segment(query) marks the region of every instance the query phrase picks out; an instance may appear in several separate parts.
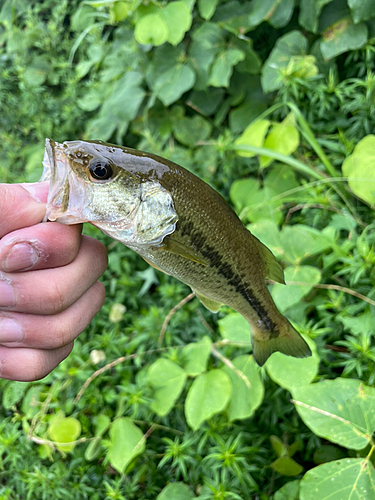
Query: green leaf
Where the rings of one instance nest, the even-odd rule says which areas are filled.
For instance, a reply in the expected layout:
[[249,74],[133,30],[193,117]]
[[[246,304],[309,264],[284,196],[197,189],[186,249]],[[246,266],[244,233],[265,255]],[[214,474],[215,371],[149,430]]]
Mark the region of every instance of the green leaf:
[[159,12],[154,14],[149,14],[143,17],[137,22],[134,33],[135,38],[138,43],[146,45],[151,44],[155,46],[161,45],[167,41],[169,36],[169,31],[168,27],[166,23]]
[[162,101],[165,106],[168,106],[179,99],[182,95],[194,85],[195,79],[195,73],[189,65],[185,64],[176,64],[159,77],[155,82],[153,86],[153,89],[157,97]]
[[148,368],[148,381],[156,390],[154,396],[154,400],[151,406],[152,410],[160,416],[165,416],[170,412],[181,393],[185,384],[187,374],[184,370],[171,360],[160,358]]
[[7,384],[3,392],[2,399],[2,403],[4,408],[8,410],[15,405],[21,400],[25,393],[28,387],[24,382],[11,381]]
[[215,369],[209,372],[199,375],[194,381],[189,390],[185,403],[185,414],[187,422],[193,430],[197,430],[205,420],[207,420],[224,409],[229,401],[232,391],[232,385],[229,376],[223,370]]
[[[294,115],[291,111],[281,123],[274,123],[263,144],[264,147],[288,156],[294,152],[299,147],[299,133],[295,125],[295,120]],[[274,160],[268,157],[260,156],[260,167],[264,168],[270,165]]]
[[[248,145],[258,147],[262,147],[270,124],[270,120],[256,120],[248,126],[241,135],[235,142],[235,145]],[[239,156],[246,157],[251,157],[255,156],[255,153],[238,150],[236,152]]]
[[218,320],[219,330],[222,338],[234,343],[245,343],[251,346],[251,337],[249,324],[246,320],[241,314],[237,313],[230,313],[222,319]]
[[287,25],[291,18],[293,13],[294,9],[295,0],[282,0],[278,2],[276,7],[273,11],[271,16],[268,18],[268,22],[275,28],[281,28]]
[[283,71],[285,72],[292,56],[303,56],[307,53],[308,44],[307,39],[298,31],[293,31],[279,38],[275,46],[270,55],[264,64],[262,70],[262,74],[261,81],[264,92],[270,92],[278,89],[283,86]]
[[188,7],[181,1],[174,1],[169,3],[161,10],[160,14],[168,30],[168,34],[167,41],[174,45],[178,45],[183,39],[186,32],[190,29],[192,21],[192,15]]
[[[64,452],[69,452],[73,450],[76,444],[72,442],[77,440],[81,433],[81,426],[80,422],[76,419],[72,417],[65,418],[56,418],[50,421],[48,432],[49,436],[55,443],[56,448]],[[70,444],[63,444],[65,443],[72,443]]]
[[173,121],[173,131],[175,136],[179,142],[191,148],[195,146],[198,141],[203,141],[208,138],[212,131],[212,127],[210,123],[202,117],[196,114],[193,118],[182,117],[177,120]]
[[176,483],[171,483],[166,486],[157,497],[157,500],[193,500],[195,496],[187,485],[181,482],[174,482]]
[[375,171],[374,167],[375,163],[375,135],[368,135],[361,140],[355,147],[353,153],[344,162],[342,166],[343,175],[348,178],[348,182],[350,187],[357,196],[373,207],[375,206]]
[[189,55],[197,75],[196,80],[195,89],[198,90],[206,91],[208,86],[208,82],[210,75],[210,69],[212,64],[224,45],[224,41],[221,28],[217,24],[206,22],[192,33],[192,43],[189,51]]
[[51,68],[51,64],[45,56],[36,56],[28,66],[25,70],[24,75],[24,79],[27,84],[34,87],[42,85],[45,81]]
[[345,499],[356,500],[368,500],[374,498],[375,476],[375,471],[371,461],[360,458],[350,458],[332,462],[321,465],[310,470],[305,474],[300,483],[300,500],[341,500]]
[[114,469],[121,473],[125,472],[126,468],[135,457],[142,453],[145,449],[145,441],[143,433],[138,427],[134,425],[131,419],[127,417],[122,417],[115,419],[110,428],[110,448],[108,454],[108,458],[110,463]]
[[217,87],[228,87],[229,85],[230,78],[233,72],[233,67],[239,62],[245,59],[245,55],[243,51],[236,49],[229,49],[225,51],[220,53],[213,63],[208,84]]
[[312,32],[316,33],[318,29],[318,22],[321,11],[324,6],[333,0],[300,0],[299,24],[307,30]]
[[327,380],[314,384],[294,389],[292,393],[297,410],[305,424],[317,435],[349,449],[361,450],[368,444],[375,429],[375,411],[374,407],[375,395],[375,388],[371,388],[363,384],[360,380],[338,378],[334,380]]
[[277,491],[274,495],[273,500],[299,500],[299,492],[300,482],[299,480],[295,480],[287,483]]
[[271,468],[280,474],[286,476],[294,476],[299,475],[303,471],[303,467],[300,465],[293,459],[289,457],[279,457],[271,464]]
[[230,421],[249,418],[262,403],[264,395],[264,385],[259,373],[259,368],[254,361],[253,356],[243,355],[232,360],[233,365],[238,372],[225,365],[223,369],[230,377],[232,384],[232,394],[228,408],[228,416]]
[[280,243],[283,249],[283,255],[285,259],[294,264],[298,265],[305,259],[313,255],[321,253],[331,247],[332,243],[323,233],[316,229],[305,225],[295,225],[293,226],[287,226],[280,232]]
[[368,36],[368,31],[366,26],[364,23],[358,24],[354,24],[351,19],[348,17],[339,20],[333,24],[323,33],[320,45],[320,49],[324,59],[328,60],[333,58],[342,53],[362,47],[366,43]]
[[[317,268],[310,266],[300,266],[296,267],[290,266],[284,270],[284,274],[287,285],[275,284],[272,289],[272,296],[278,309],[282,312],[286,311],[290,307],[300,302],[302,298],[308,294],[313,287],[312,285],[319,283],[321,279],[321,271]],[[297,282],[304,282],[309,283],[306,285],[288,285],[288,281]]]
[[219,0],[198,0],[198,7],[200,15],[206,20],[208,20],[211,18],[215,11]]
[[28,418],[32,418],[40,411],[42,403],[41,400],[41,394],[46,390],[44,385],[33,385],[27,392],[22,402],[21,409],[22,413]]
[[273,381],[285,389],[289,390],[290,392],[297,387],[304,386],[312,382],[318,372],[320,359],[318,355],[315,342],[309,338],[303,335],[304,340],[305,339],[312,351],[313,355],[307,358],[295,358],[287,356],[279,352],[274,353],[267,361],[265,365],[268,374]]
[[96,438],[89,442],[89,443],[85,451],[85,452],[84,456],[87,461],[92,461],[97,458],[101,451],[101,445],[100,438]]
[[348,5],[351,11],[353,20],[355,24],[360,23],[358,22],[364,21],[375,18],[374,4],[373,0],[348,0]]
[[211,352],[211,347],[212,343],[211,339],[206,335],[201,341],[194,343],[188,344],[182,349],[183,365],[185,372],[190,376],[194,377],[205,371],[207,366],[207,362]]

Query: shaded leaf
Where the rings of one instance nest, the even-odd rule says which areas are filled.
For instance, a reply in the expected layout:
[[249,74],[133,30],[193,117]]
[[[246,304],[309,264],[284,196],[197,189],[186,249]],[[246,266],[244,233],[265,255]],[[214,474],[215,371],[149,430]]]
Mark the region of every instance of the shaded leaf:
[[[310,266],[300,266],[296,267],[290,266],[284,270],[286,285],[282,285],[277,283],[272,287],[272,296],[278,309],[283,312],[290,307],[300,302],[302,298],[308,294],[313,287],[312,285],[319,283],[321,279],[321,271],[317,268]],[[309,285],[288,285],[288,281],[299,282],[305,282]]]
[[159,359],[149,367],[148,374],[148,381],[156,390],[154,396],[154,400],[151,405],[151,409],[161,416],[167,415],[173,407],[175,402],[182,392],[187,377],[187,373],[173,361],[162,358]]
[[368,31],[366,26],[364,23],[358,24],[354,24],[349,17],[338,20],[327,29],[324,31],[320,45],[320,49],[324,59],[328,60],[350,50],[358,49],[366,43],[368,35]]
[[280,474],[286,476],[295,476],[299,474],[303,471],[303,467],[300,465],[293,459],[289,457],[279,457],[271,464],[271,468]]
[[231,396],[232,390],[232,385],[229,376],[223,370],[215,369],[209,372],[199,375],[194,381],[189,390],[185,403],[185,413],[187,422],[193,430],[197,430],[205,420],[207,420],[217,413],[224,410]]
[[171,67],[155,81],[153,88],[156,95],[163,103],[166,107],[171,104],[181,97],[183,93],[190,89],[194,85],[195,79],[195,73],[189,65],[185,64],[178,64]]
[[327,380],[314,384],[294,389],[292,393],[297,410],[304,422],[315,434],[347,448],[358,450],[362,449],[368,444],[375,429],[375,388],[371,388],[365,385],[359,380],[338,378],[334,380]]
[[264,395],[264,389],[263,382],[259,373],[259,369],[252,356],[244,355],[231,360],[234,366],[240,373],[237,373],[227,365],[223,369],[230,377],[232,384],[232,394],[228,408],[228,416],[230,421],[249,418],[262,403]]
[[268,18],[268,22],[275,28],[281,28],[287,25],[291,18],[293,13],[295,4],[295,0],[282,0],[278,2],[276,7],[273,11],[271,16]]
[[110,428],[110,441],[111,445],[108,454],[108,458],[110,463],[117,471],[121,473],[125,472],[126,468],[134,458],[145,450],[145,442],[143,433],[138,427],[134,425],[131,419],[127,417],[122,417],[115,419]]
[[324,6],[333,0],[300,0],[299,24],[307,30],[316,33],[318,29],[318,22],[321,11]]
[[299,480],[295,480],[287,483],[277,491],[274,495],[273,500],[299,500],[299,492],[300,482]]
[[3,391],[2,398],[2,403],[4,408],[8,410],[9,409],[20,401],[24,395],[28,387],[24,382],[13,381],[8,383]]
[[245,55],[243,51],[236,49],[228,49],[220,54],[215,60],[212,66],[208,84],[217,87],[228,87],[231,75],[233,71],[233,67],[239,62],[245,59]]
[[354,23],[357,23],[371,19],[375,17],[374,3],[373,0],[348,0],[348,5],[349,5]]
[[192,500],[195,496],[187,485],[181,482],[174,482],[176,483],[171,483],[166,486],[157,497],[157,500]]

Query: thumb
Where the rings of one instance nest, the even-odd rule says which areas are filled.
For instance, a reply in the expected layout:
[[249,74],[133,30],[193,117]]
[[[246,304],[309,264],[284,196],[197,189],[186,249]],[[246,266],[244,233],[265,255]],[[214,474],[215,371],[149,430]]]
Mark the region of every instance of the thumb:
[[42,221],[46,211],[45,204],[47,200],[49,182],[26,184],[0,184],[0,238],[12,231],[37,224]]

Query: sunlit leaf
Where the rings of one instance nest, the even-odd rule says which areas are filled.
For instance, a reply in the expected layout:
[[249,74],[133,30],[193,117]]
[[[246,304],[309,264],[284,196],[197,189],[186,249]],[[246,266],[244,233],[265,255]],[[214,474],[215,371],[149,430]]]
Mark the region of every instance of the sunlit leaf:
[[250,346],[250,342],[251,340],[249,323],[246,320],[241,314],[237,313],[230,313],[223,318],[218,321],[220,334],[225,339],[231,342],[235,342],[246,343]]
[[[270,124],[269,120],[256,120],[247,127],[241,135],[235,142],[235,145],[248,145],[258,147],[262,147]],[[235,152],[240,156],[247,157],[251,157],[255,156],[255,153],[238,150]]]
[[151,405],[152,410],[160,416],[165,416],[170,412],[175,402],[180,395],[185,384],[187,374],[184,370],[171,360],[160,358],[148,368],[148,377],[149,383],[153,386],[155,390],[153,403]]
[[[299,266],[295,267],[291,266],[284,269],[284,274],[286,285],[276,283],[272,289],[272,296],[278,309],[282,312],[295,304],[299,303],[303,297],[309,293],[313,287],[313,285],[319,283],[321,279],[321,271],[317,268],[310,266]],[[305,285],[296,285],[292,284],[288,285],[288,281],[295,282],[302,282],[307,284]]]
[[212,343],[211,339],[206,335],[201,341],[194,343],[188,344],[182,349],[183,365],[185,372],[190,376],[194,377],[205,371],[207,366],[207,362],[211,352],[211,347]]
[[[273,124],[273,125],[266,138],[262,146],[285,155],[289,155],[295,151],[299,144],[299,133],[295,125],[295,119],[293,113],[289,113],[285,119],[280,123]],[[270,165],[274,160],[268,157],[260,156],[260,165],[262,169]]]
[[[81,433],[81,426],[80,422],[76,419],[72,417],[68,417],[66,418],[56,418],[51,421],[48,430],[49,437],[55,442],[55,446],[60,450],[65,452],[69,452],[73,450],[76,444],[72,442],[77,440]],[[63,444],[68,443],[70,444]]]
[[195,496],[187,485],[181,482],[175,482],[167,485],[161,492],[157,497],[156,500],[193,500]]

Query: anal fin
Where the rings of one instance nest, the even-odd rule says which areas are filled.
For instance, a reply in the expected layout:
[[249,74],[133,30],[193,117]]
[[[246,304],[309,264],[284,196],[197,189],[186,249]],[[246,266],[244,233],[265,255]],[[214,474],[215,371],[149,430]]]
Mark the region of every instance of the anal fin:
[[213,300],[197,292],[193,289],[193,291],[197,297],[201,302],[204,306],[212,312],[217,312],[223,304]]

